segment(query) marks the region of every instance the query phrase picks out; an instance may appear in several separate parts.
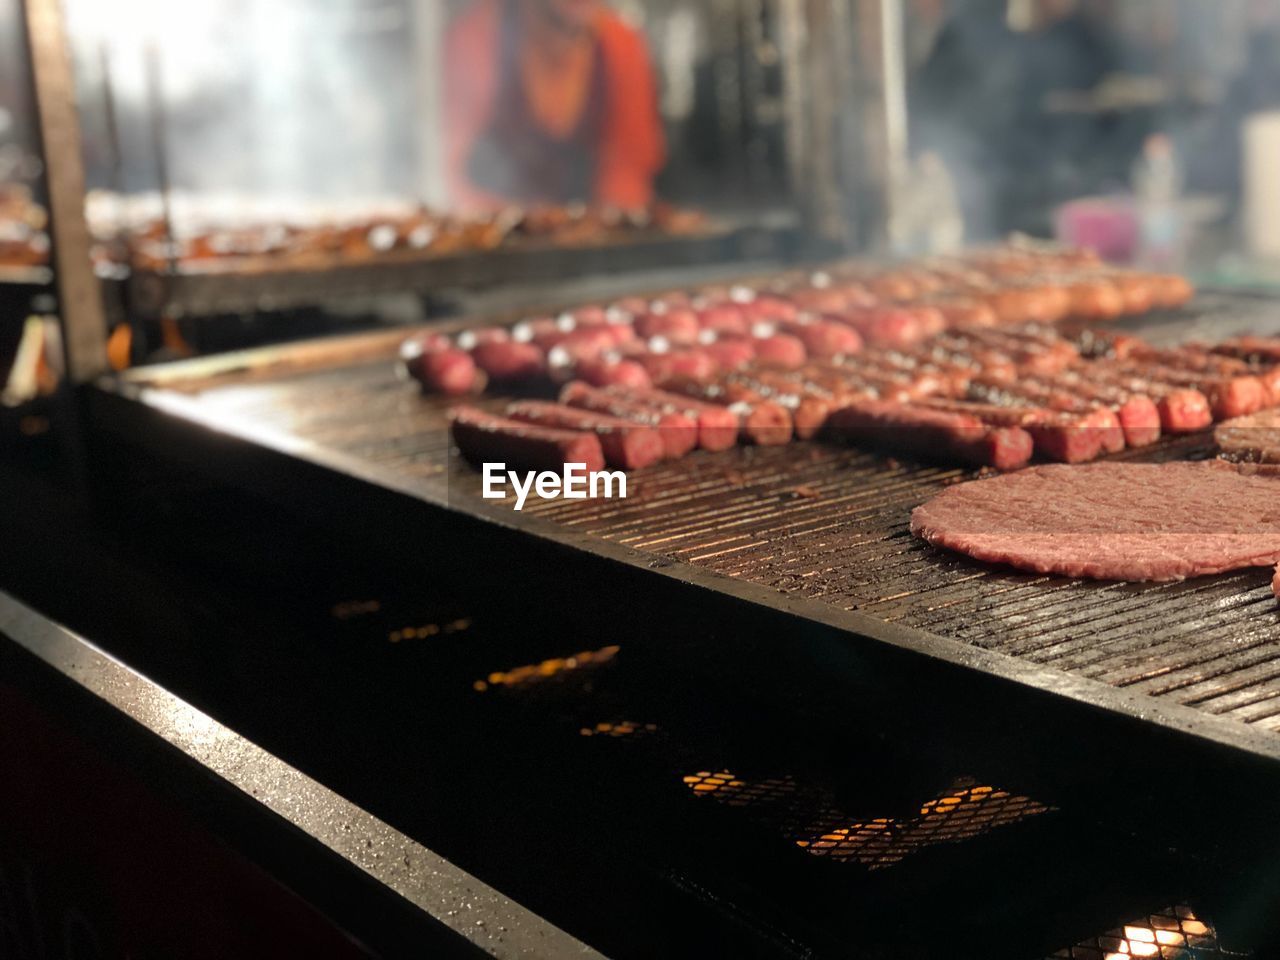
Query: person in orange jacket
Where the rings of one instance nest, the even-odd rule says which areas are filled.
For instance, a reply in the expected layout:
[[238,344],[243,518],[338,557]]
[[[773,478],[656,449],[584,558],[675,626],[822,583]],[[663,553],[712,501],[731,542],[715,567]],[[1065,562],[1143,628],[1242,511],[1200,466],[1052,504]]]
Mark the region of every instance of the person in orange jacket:
[[578,201],[635,209],[653,201],[654,179],[665,159],[665,145],[657,104],[656,85],[644,37],[599,0],[477,0],[449,25],[445,54],[446,172],[454,205],[462,210],[485,211],[511,204],[563,204]]

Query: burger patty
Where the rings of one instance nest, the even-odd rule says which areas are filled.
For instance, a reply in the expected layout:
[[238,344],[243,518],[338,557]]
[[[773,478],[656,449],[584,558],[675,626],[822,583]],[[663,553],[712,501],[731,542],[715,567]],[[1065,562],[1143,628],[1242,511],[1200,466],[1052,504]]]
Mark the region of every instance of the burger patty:
[[1225,421],[1215,427],[1214,438],[1222,454],[1230,459],[1255,463],[1280,464],[1280,408],[1274,408],[1250,415]]
[[1220,460],[1195,463],[1048,465],[950,487],[912,512],[911,531],[929,542],[987,562],[1007,564],[1023,570],[1076,577],[1141,581],[1170,581],[1246,567],[1280,564],[1280,476],[1239,469]]

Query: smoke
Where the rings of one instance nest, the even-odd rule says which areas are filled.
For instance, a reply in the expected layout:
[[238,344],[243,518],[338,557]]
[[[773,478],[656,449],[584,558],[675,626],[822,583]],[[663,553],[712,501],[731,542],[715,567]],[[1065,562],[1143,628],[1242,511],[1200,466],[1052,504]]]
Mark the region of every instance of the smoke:
[[[91,185],[133,191],[155,190],[160,184],[151,97],[158,96],[170,185],[180,191],[323,198],[414,193],[417,183],[411,40],[407,26],[409,7],[392,0],[350,0],[320,4],[303,0],[196,0],[178,5],[159,0],[133,0],[104,4],[99,0],[68,0],[68,14],[85,119]],[[123,183],[113,183],[113,144],[107,122],[108,79],[117,121]]]

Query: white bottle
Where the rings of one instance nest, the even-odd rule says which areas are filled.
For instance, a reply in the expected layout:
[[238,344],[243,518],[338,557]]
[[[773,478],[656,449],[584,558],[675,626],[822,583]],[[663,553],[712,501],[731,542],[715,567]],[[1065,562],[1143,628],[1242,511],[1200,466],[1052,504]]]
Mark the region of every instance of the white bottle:
[[1133,169],[1133,183],[1138,224],[1138,241],[1137,260],[1140,265],[1154,268],[1175,269],[1180,266],[1183,258],[1184,236],[1180,204],[1183,182],[1181,169],[1171,140],[1165,134],[1153,134],[1146,139],[1140,156]]

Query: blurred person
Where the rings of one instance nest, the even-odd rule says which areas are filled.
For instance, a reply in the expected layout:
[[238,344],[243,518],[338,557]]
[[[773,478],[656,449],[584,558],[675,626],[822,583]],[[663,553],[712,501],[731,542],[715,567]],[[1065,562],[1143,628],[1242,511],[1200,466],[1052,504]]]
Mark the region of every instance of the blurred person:
[[644,37],[599,0],[475,0],[449,27],[445,55],[445,110],[446,172],[454,206],[471,211],[492,210],[508,204],[562,204],[583,201],[631,209],[645,206],[653,200],[655,177],[664,163],[665,148],[654,77]]
[[1025,94],[1040,98],[1036,105],[1041,106],[1044,97],[1054,91],[1090,91],[1121,67],[1122,61],[1112,37],[1110,26],[1112,14],[1108,4],[1095,2],[1083,3],[1078,0],[1040,0],[1035,23],[1027,49]]

